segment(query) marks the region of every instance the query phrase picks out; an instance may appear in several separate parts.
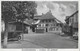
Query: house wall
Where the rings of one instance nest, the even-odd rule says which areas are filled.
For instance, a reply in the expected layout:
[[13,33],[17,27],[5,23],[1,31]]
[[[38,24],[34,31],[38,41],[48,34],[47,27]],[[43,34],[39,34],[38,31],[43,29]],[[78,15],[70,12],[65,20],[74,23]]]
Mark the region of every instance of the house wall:
[[76,13],[73,18],[74,18],[73,27],[74,28],[78,28],[78,13]]
[[[77,12],[68,18],[66,21],[68,21],[69,24],[68,25],[70,28],[68,30],[70,29],[70,32],[71,32],[70,34],[72,34],[73,35],[75,32],[78,32],[78,12]],[[69,20],[69,21],[68,20]]]
[[16,31],[16,25],[12,24],[9,24],[8,26],[8,30],[9,32],[13,32]]
[[41,21],[37,26],[38,30],[40,27],[40,29],[44,29],[44,32],[61,32],[61,28],[60,25],[57,25],[57,22],[53,21],[55,19],[49,19],[45,20],[41,20]]
[[78,13],[74,14],[74,18],[73,16],[74,19],[73,24],[72,28],[73,26],[73,34],[75,34],[75,32],[78,32]]
[[72,26],[74,21],[74,15],[70,17],[69,20],[69,26]]
[[77,23],[78,21],[78,14],[77,12],[74,16],[74,23]]
[[69,26],[72,26],[74,28],[78,28],[78,13],[75,14],[69,18]]
[[59,27],[48,27],[48,32],[61,32],[61,28]]

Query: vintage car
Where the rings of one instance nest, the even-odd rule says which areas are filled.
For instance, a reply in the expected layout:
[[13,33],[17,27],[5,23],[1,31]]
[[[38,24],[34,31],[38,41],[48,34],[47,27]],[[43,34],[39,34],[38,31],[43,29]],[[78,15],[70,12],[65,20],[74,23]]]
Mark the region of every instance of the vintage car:
[[73,38],[76,40],[78,40],[78,32],[76,32],[73,34]]
[[21,34],[19,32],[13,33],[15,32],[9,32],[8,35],[8,39],[9,41],[14,40],[21,40]]
[[[23,26],[21,22],[11,22],[9,23],[8,24],[8,34],[7,38],[8,36],[8,41],[17,40],[21,40],[22,36],[22,34],[23,34],[25,29],[25,25],[23,23]],[[3,41],[4,40],[5,32],[2,32],[1,35],[1,40]],[[27,30],[26,31],[27,33]]]

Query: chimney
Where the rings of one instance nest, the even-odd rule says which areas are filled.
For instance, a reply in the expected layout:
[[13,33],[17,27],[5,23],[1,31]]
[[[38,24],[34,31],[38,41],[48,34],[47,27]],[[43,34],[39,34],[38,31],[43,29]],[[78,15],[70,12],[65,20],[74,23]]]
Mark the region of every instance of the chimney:
[[49,10],[49,13],[51,13],[51,10]]
[[46,13],[48,13],[52,14],[51,10],[50,10]]

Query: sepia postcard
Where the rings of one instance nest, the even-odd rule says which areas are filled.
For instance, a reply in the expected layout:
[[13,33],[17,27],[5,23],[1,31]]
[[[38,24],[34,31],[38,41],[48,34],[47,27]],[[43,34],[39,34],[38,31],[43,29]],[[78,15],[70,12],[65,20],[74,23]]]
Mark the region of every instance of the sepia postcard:
[[[22,51],[57,51],[57,49],[78,49],[79,48],[78,44],[79,46],[79,8],[78,10],[79,6],[79,1],[53,1],[55,0],[51,1],[37,1],[33,0],[31,1],[25,0],[21,1],[23,0],[12,1],[4,0],[5,1],[1,1],[1,48],[4,49],[22,49]],[[65,51],[67,50],[63,50]],[[75,51],[77,50],[73,50]],[[37,49],[39,50],[36,50]]]

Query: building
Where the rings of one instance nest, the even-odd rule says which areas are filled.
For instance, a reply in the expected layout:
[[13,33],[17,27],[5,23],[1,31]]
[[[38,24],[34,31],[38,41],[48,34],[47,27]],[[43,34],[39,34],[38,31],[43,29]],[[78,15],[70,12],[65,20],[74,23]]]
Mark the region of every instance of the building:
[[6,26],[5,28],[5,24],[3,20],[0,22],[2,23],[1,27],[2,27],[1,37],[3,40],[4,36],[6,27],[7,28],[8,36],[8,37],[12,35],[13,37],[13,33],[14,34],[27,33],[28,33],[28,30],[26,30],[27,28],[25,27],[31,26],[27,23],[23,22],[23,23],[20,21],[11,21],[7,23],[7,27]]
[[61,22],[52,15],[51,11],[50,11],[45,14],[39,15],[34,17],[35,22],[36,20],[40,20],[41,21],[37,24],[36,29],[36,33],[37,31],[46,32],[59,32],[60,34],[61,30],[61,25],[60,27]]
[[71,32],[69,32],[71,36],[74,34],[76,33],[74,32],[78,32],[78,11],[76,11],[76,12],[69,16],[67,16],[65,20],[67,25],[68,25],[70,29],[68,30]]

